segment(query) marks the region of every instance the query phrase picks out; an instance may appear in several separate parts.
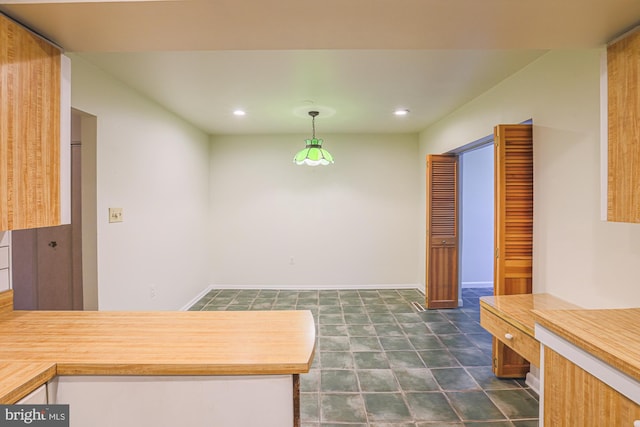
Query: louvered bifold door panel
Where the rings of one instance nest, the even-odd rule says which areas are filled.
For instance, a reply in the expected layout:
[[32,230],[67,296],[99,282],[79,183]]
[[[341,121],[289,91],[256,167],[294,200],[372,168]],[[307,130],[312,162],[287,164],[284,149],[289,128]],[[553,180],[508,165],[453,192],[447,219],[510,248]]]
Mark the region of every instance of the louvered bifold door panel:
[[[494,129],[495,149],[495,232],[494,294],[499,295],[524,294],[532,293],[533,212],[533,145],[531,125],[499,125]],[[527,361],[494,338],[494,372],[501,377],[523,377],[530,368]]]
[[458,255],[457,192],[457,157],[448,155],[428,155],[427,160],[427,226],[426,287],[425,291],[427,308],[454,308],[458,306]]

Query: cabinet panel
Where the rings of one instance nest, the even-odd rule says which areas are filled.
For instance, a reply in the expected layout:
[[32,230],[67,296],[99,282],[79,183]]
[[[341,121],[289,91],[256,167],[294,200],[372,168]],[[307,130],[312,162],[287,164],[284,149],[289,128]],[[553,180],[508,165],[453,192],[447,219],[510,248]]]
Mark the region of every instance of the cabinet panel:
[[10,269],[4,269],[0,270],[0,292],[10,289],[9,270]]
[[607,50],[608,128],[608,141],[607,160],[608,164],[607,195],[607,217],[608,221],[631,222],[640,223],[640,192],[636,191],[640,184],[640,149],[638,148],[640,127],[640,31],[637,29],[626,36],[608,46]]
[[577,426],[590,427],[613,426],[634,426],[634,421],[640,420],[640,406],[596,378],[581,368],[549,348],[545,346],[544,353],[544,425],[556,427],[572,427]]
[[60,196],[61,72],[61,51],[6,17],[0,14],[0,230],[31,228],[60,224]]
[[5,269],[9,267],[9,248],[7,247],[0,247],[0,269]]
[[50,404],[70,404],[70,427],[133,427],[146,426],[163,427],[186,426],[194,427],[231,426],[285,427],[294,425],[294,406],[293,383],[291,375],[255,375],[249,376],[60,376],[49,382]]

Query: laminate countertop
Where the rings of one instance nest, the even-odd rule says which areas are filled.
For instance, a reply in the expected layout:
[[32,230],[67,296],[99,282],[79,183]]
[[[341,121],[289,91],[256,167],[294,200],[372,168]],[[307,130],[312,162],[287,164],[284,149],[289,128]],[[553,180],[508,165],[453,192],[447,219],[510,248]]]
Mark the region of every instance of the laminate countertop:
[[581,308],[577,306],[548,294],[540,293],[542,294],[527,294],[492,296],[485,296],[480,298],[480,306],[506,320],[513,325],[533,338],[534,335],[535,317],[532,310],[576,309]]
[[37,363],[19,362],[0,362],[0,404],[11,404],[18,401],[30,393],[34,390],[54,377],[56,373],[56,367],[54,363],[41,362]]
[[618,309],[585,309],[547,294],[523,294],[521,295],[489,296],[479,298],[482,307],[506,319],[512,324],[530,336],[535,336],[534,329],[537,323],[620,371],[640,382],[640,312],[640,308]]
[[[29,383],[32,372],[34,378],[53,364],[56,375],[273,375],[306,373],[310,369],[315,350],[315,324],[310,311],[140,312],[70,311],[13,311],[5,306],[0,313],[0,403],[15,402],[40,384]],[[22,391],[17,398],[14,391],[17,385]],[[0,300],[7,297],[7,293],[1,293]],[[31,387],[21,387],[26,381]]]
[[640,382],[640,317],[640,308],[630,308],[628,309],[590,309],[568,310],[534,310],[535,321],[546,328],[568,341],[636,380]]

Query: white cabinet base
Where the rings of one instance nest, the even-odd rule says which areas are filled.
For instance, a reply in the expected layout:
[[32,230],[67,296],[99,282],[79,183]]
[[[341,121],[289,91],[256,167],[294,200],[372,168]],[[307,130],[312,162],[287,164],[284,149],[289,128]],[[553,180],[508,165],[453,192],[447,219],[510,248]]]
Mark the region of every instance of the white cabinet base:
[[70,405],[70,427],[146,427],[173,427],[178,426],[201,427],[219,426],[232,427],[282,427],[293,426],[293,380],[291,375],[265,376],[254,375],[250,376],[75,376],[59,376],[49,383],[49,403]]
[[48,385],[44,384],[16,403],[20,405],[45,405],[48,403],[47,398],[47,386]]

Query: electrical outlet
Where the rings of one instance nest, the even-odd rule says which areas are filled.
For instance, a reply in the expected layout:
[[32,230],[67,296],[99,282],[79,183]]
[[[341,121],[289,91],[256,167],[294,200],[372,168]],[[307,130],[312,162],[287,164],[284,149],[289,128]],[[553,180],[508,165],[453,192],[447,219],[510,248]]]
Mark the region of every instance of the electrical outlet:
[[157,289],[155,285],[151,285],[149,288],[150,296],[151,299],[154,299],[156,297],[157,293]]
[[109,223],[123,222],[123,208],[109,208]]

